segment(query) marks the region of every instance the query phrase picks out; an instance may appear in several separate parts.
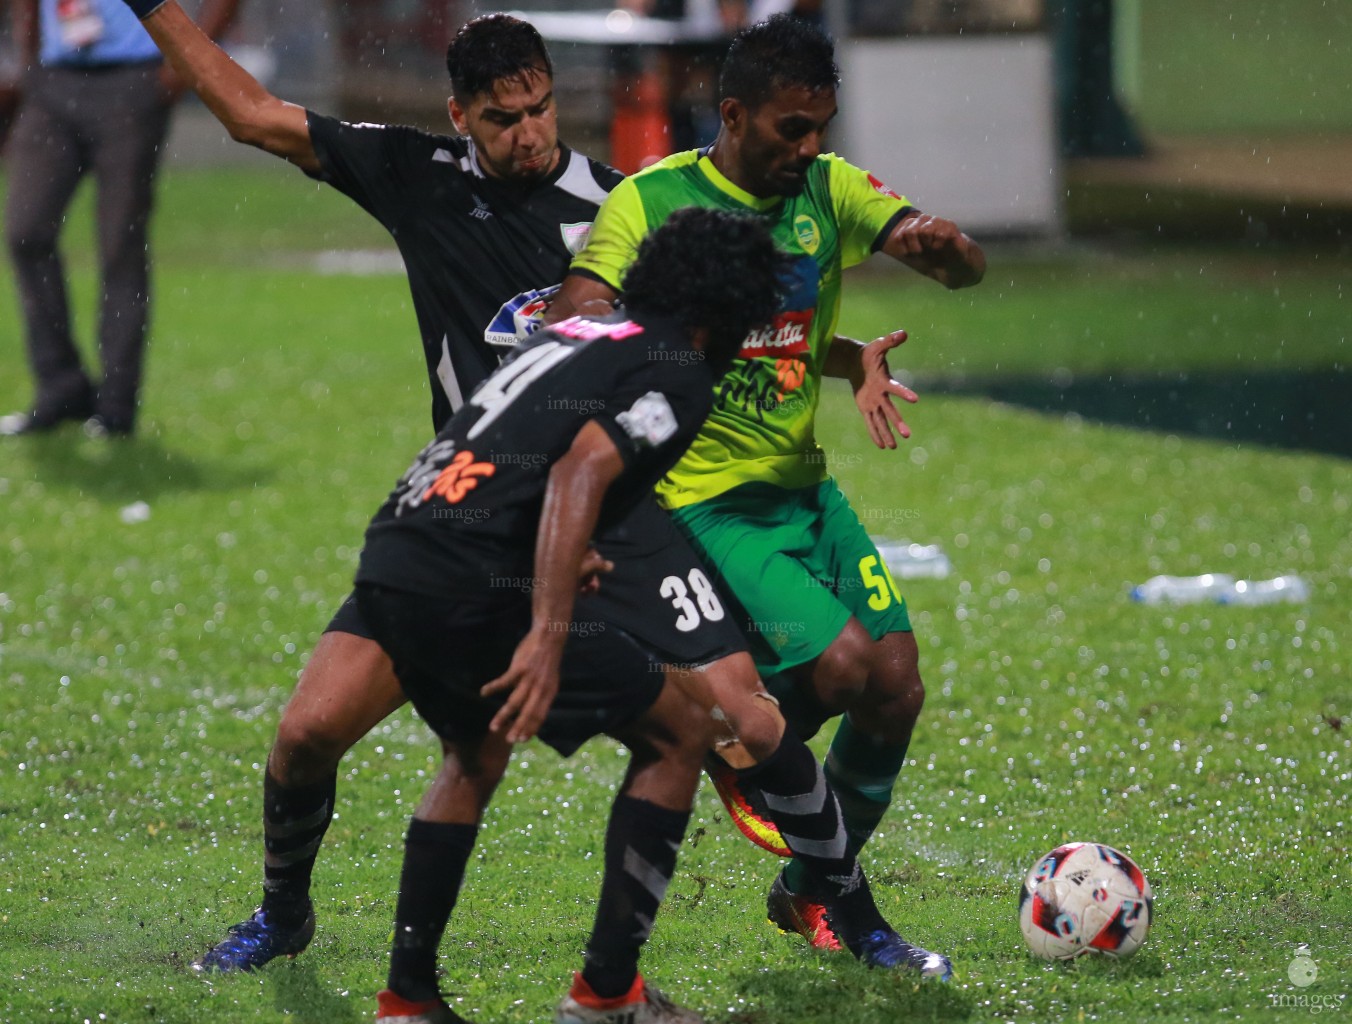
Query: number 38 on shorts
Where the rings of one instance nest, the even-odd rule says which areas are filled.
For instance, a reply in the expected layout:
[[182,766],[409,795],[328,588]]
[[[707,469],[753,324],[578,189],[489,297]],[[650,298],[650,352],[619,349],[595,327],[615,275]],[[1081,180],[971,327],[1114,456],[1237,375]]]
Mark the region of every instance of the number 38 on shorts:
[[669,602],[678,614],[674,624],[680,632],[690,632],[697,628],[702,621],[718,622],[724,619],[725,612],[714,587],[702,570],[698,568],[692,568],[684,579],[677,575],[668,575],[662,580],[659,590],[660,595]]

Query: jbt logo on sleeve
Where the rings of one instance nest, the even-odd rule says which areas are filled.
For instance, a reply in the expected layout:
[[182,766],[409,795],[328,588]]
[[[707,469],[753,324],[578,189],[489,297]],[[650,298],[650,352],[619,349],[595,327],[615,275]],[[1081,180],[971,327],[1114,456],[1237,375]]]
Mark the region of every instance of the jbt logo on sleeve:
[[665,396],[658,392],[648,392],[637,400],[629,410],[618,415],[615,420],[637,445],[655,448],[670,438],[677,432],[677,422],[674,412]]

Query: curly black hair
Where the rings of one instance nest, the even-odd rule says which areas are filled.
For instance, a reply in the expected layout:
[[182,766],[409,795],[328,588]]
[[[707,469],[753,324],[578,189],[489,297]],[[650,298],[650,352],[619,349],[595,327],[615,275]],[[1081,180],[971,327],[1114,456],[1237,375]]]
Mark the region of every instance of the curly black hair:
[[798,17],[781,14],[742,29],[733,39],[723,64],[719,84],[721,97],[739,100],[753,111],[782,88],[803,87],[815,93],[838,88],[840,79],[832,40],[818,27]]
[[688,332],[706,328],[710,336],[704,353],[718,367],[732,360],[749,331],[770,322],[781,301],[790,258],[777,249],[764,223],[753,216],[690,206],[676,211],[640,244],[637,257],[623,280],[623,303],[630,312],[671,316]]
[[464,25],[448,45],[446,63],[454,94],[459,102],[465,103],[474,97],[491,91],[503,79],[524,81],[537,76],[553,77],[553,66],[544,42],[537,29],[529,23],[507,14],[495,13],[477,17]]

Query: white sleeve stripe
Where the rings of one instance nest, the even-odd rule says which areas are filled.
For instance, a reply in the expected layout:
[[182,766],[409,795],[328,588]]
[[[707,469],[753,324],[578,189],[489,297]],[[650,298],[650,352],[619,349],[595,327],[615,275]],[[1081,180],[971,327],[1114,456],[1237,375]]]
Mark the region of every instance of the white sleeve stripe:
[[448,335],[443,335],[442,356],[436,368],[436,374],[450,403],[452,412],[458,411],[464,403],[462,392],[450,357]]
[[565,169],[556,182],[556,187],[580,199],[594,203],[599,206],[607,198],[608,193],[595,179],[588,159],[569,150],[565,155],[568,163]]

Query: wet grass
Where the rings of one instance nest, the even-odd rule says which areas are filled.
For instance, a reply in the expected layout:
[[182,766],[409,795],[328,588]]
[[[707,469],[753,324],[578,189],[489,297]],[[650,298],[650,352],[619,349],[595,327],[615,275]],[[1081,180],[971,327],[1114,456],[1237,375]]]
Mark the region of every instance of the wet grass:
[[[868,856],[882,904],[908,935],[953,953],[959,976],[946,988],[870,972],[781,939],[763,920],[763,895],[775,868],[734,836],[707,789],[645,965],[656,982],[726,1024],[1003,1020],[1283,1020],[1351,994],[1348,802],[1352,755],[1347,627],[1352,618],[1352,467],[1345,461],[1109,428],[958,398],[928,398],[909,415],[916,439],[894,454],[869,450],[845,395],[829,387],[820,424],[837,475],[874,533],[943,544],[955,563],[950,579],[908,583],[930,697],[890,819]],[[194,244],[184,222],[166,223],[144,437],[100,446],[71,433],[0,447],[0,1016],[9,1021],[366,1021],[382,981],[403,827],[435,762],[427,733],[408,713],[396,715],[343,762],[339,811],[315,876],[321,929],[310,952],[256,976],[202,983],[185,965],[257,899],[261,765],[281,706],[316,634],[347,589],[363,524],[427,431],[421,364],[402,279],[314,276],[288,253],[250,259],[245,219],[221,214]],[[533,745],[521,751],[490,815],[443,960],[462,1013],[488,1023],[544,1020],[576,966],[592,914],[603,818],[624,759],[599,742],[568,763]],[[1025,954],[1014,917],[1018,880],[1037,856],[1070,837],[1112,842],[1139,860],[1157,889],[1155,932],[1133,961],[1046,965]],[[937,328],[1012,304],[1000,351],[1038,353],[1041,318],[1113,324],[1116,290],[1106,278],[1093,304],[1091,265],[1057,256],[1007,266],[1028,288],[953,296],[910,288]],[[1259,578],[1300,571],[1314,586],[1307,606],[1159,609],[1131,604],[1127,585],[1157,573],[1209,570]],[[329,203],[300,248],[370,237]],[[1302,942],[1320,966],[1315,986],[1294,988],[1285,970]],[[164,210],[181,218],[221,197],[196,181],[191,206],[169,183]],[[1,307],[4,366],[19,358],[9,289]],[[16,408],[27,395],[21,373],[0,373],[0,404]],[[1062,306],[1066,273],[1082,281],[1079,315]],[[1178,348],[1148,324],[1136,353]],[[1265,359],[1271,347],[1236,334],[1230,347]],[[125,523],[120,512],[137,500],[151,506],[148,521]],[[1250,271],[1259,282],[1273,269],[1260,253]],[[1186,268],[1194,251],[1162,255]]]

